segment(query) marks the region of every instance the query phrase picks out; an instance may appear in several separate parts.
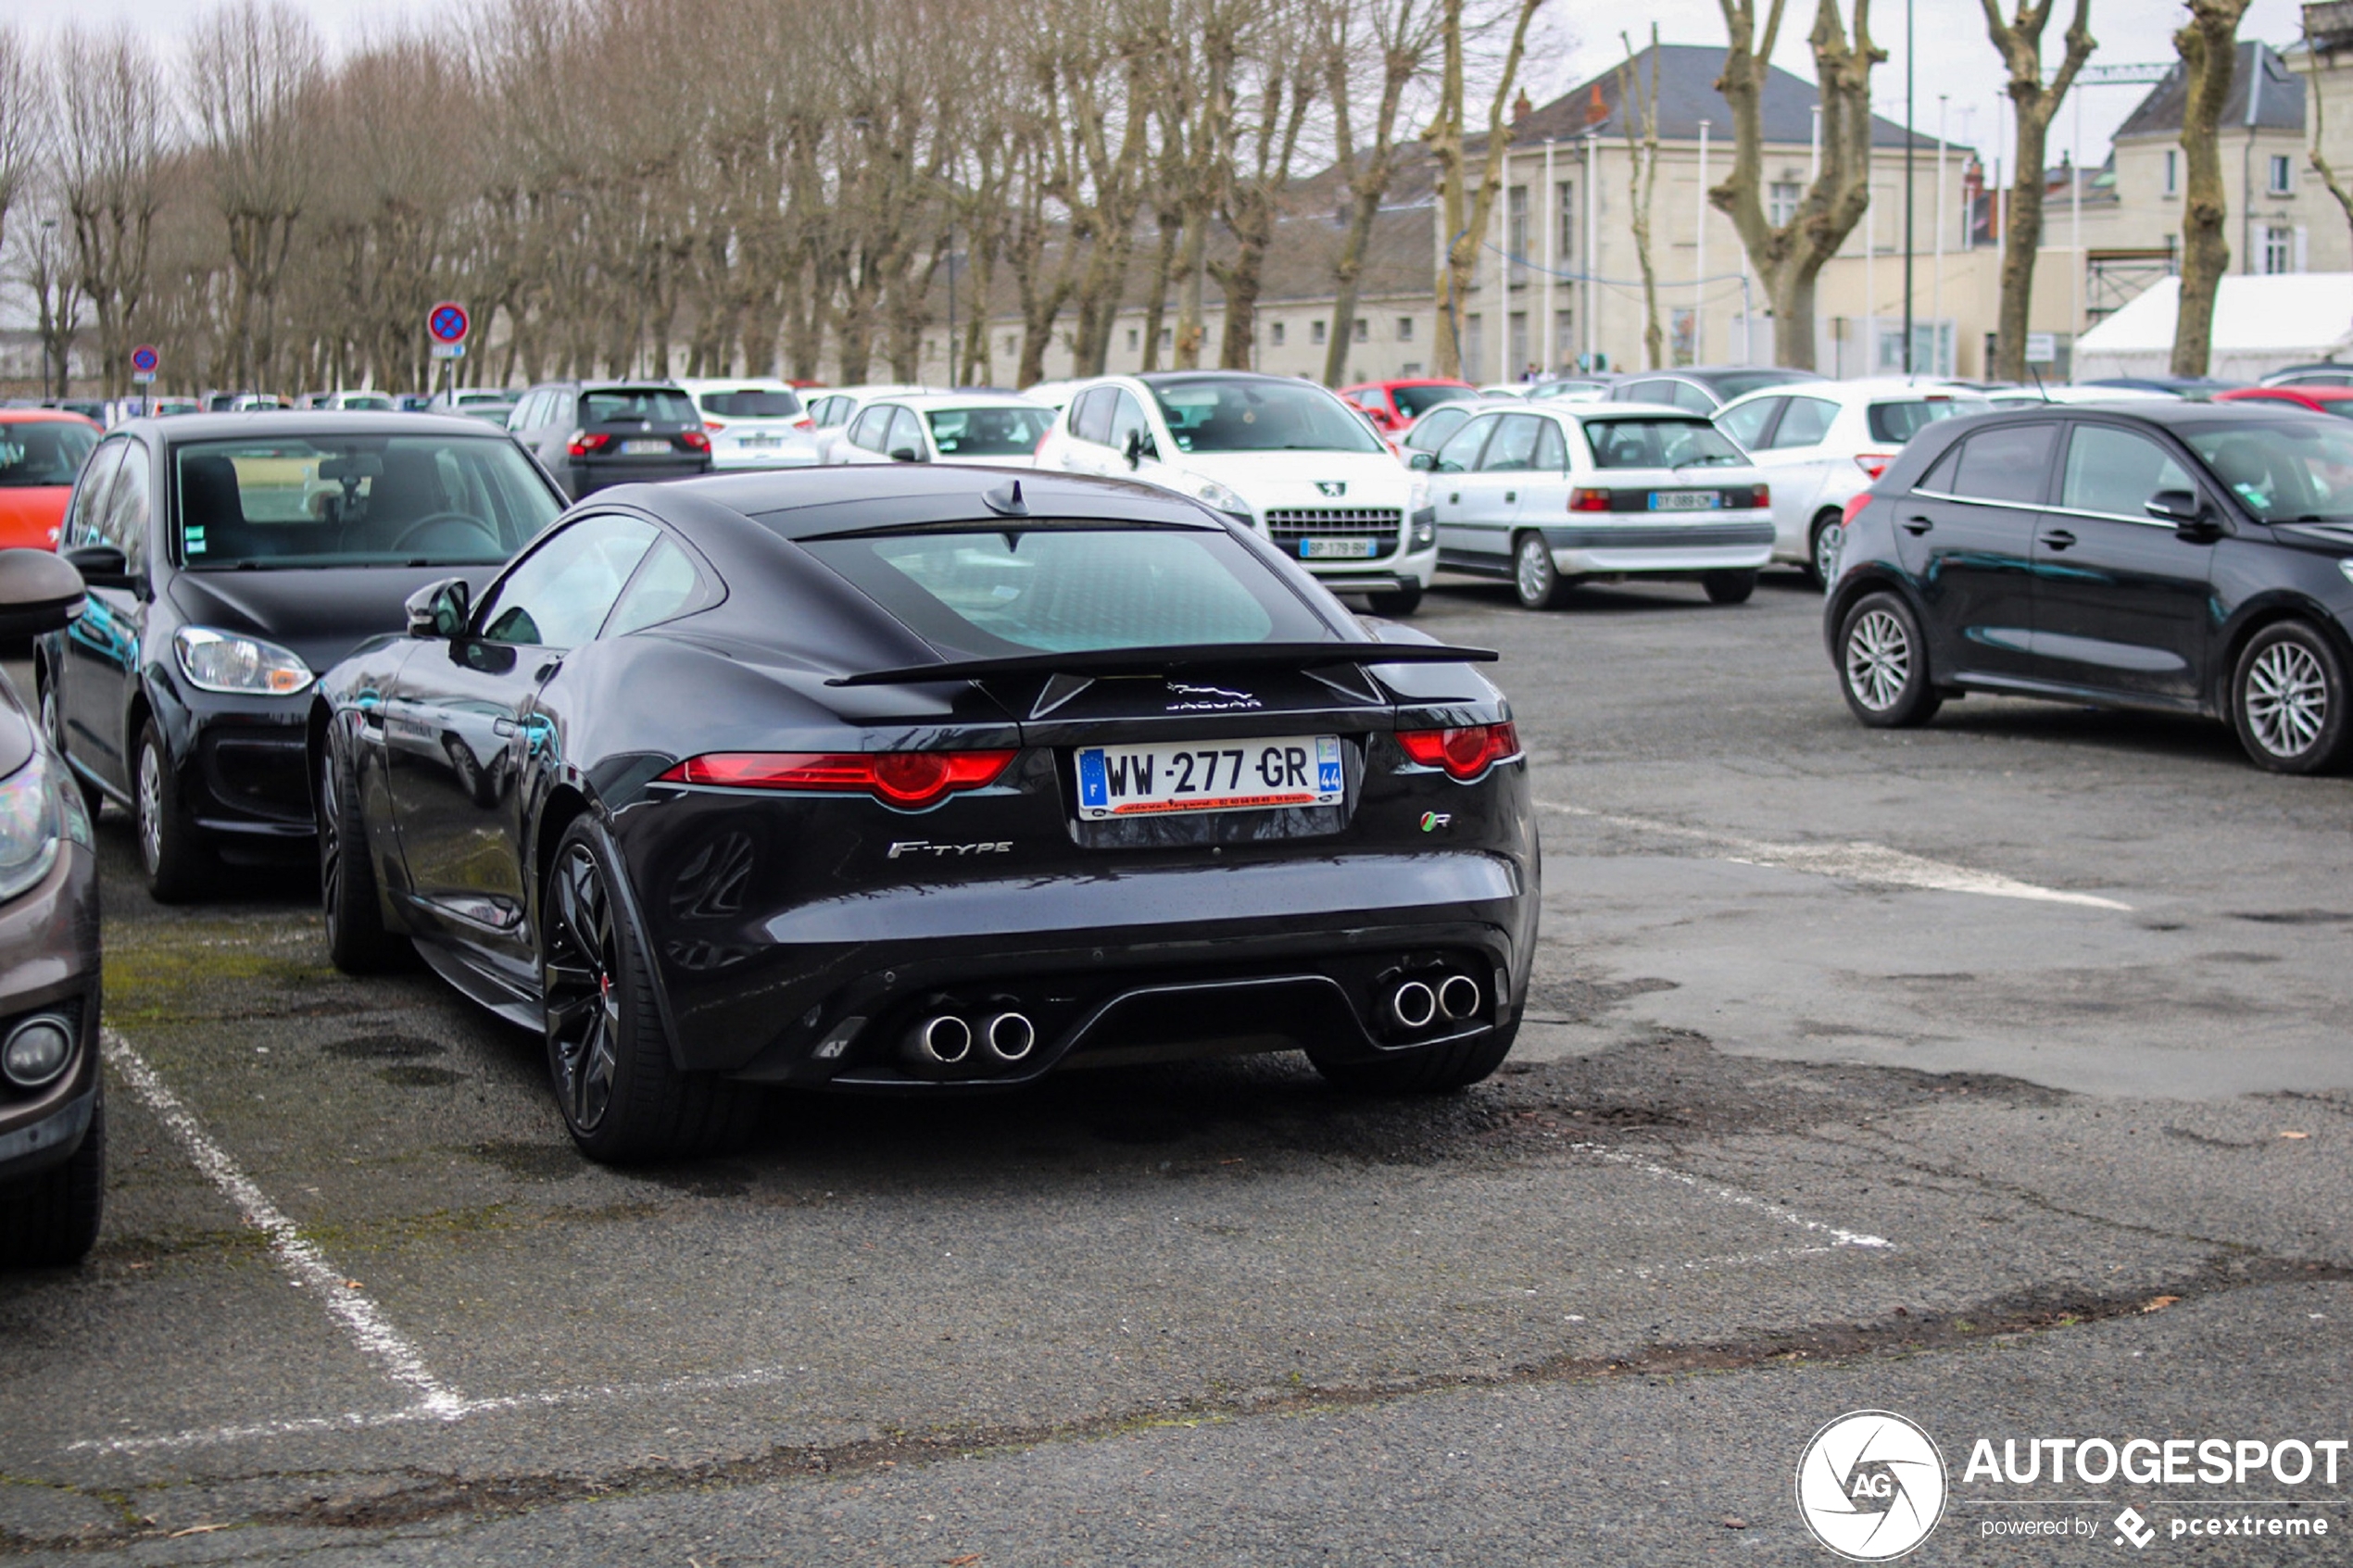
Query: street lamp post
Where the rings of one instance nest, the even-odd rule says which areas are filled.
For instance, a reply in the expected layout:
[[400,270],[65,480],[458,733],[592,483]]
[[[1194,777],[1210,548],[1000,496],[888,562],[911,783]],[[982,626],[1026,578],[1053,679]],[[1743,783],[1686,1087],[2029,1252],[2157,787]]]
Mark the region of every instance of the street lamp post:
[[1905,180],[1903,292],[1902,330],[1903,334],[1902,367],[1906,377],[1914,372],[1914,217],[1915,196],[1914,164],[1914,0],[1906,0],[1906,99],[1904,168]]

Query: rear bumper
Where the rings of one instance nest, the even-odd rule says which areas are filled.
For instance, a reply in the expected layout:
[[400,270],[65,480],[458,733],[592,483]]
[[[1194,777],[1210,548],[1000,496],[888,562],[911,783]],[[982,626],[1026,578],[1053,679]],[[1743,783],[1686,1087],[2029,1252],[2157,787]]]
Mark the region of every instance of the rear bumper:
[[1776,534],[1769,516],[1738,521],[1698,522],[1609,522],[1554,525],[1542,530],[1557,571],[1566,575],[1630,572],[1680,572],[1761,568],[1770,560]]
[[686,478],[711,471],[711,459],[698,456],[673,459],[617,460],[609,462],[585,462],[576,458],[563,465],[558,475],[566,490],[575,500],[598,490],[623,484],[660,482]]

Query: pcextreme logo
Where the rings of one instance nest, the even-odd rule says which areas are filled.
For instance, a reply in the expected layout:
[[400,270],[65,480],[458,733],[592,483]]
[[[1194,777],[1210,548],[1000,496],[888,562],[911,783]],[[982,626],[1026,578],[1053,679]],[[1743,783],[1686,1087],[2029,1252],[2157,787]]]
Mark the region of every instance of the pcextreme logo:
[[1908,1419],[1888,1411],[1866,1410],[1839,1416],[1817,1432],[1803,1451],[1796,1474],[1796,1497],[1802,1518],[1815,1537],[1832,1552],[1856,1562],[1883,1562],[1903,1556],[1920,1544],[1936,1528],[1946,1501],[1947,1477],[1941,1453],[1928,1433]]

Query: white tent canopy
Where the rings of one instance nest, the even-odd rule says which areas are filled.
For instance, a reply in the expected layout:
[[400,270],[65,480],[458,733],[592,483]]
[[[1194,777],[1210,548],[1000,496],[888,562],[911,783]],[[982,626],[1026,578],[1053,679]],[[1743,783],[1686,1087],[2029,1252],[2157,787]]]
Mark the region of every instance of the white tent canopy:
[[[2331,358],[2353,346],[2353,272],[2225,276],[2219,284],[2208,374],[2225,380],[2252,381],[2289,365]],[[2073,376],[2078,382],[2109,377],[2169,375],[2181,280],[2167,277],[2083,333],[2075,344]]]

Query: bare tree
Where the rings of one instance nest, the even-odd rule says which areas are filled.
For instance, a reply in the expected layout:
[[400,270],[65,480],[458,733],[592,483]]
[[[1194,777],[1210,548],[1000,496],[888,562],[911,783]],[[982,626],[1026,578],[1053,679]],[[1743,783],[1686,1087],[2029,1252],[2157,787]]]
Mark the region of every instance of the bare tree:
[[[1236,129],[1237,155],[1227,165],[1221,183],[1220,211],[1234,243],[1231,257],[1209,264],[1224,297],[1220,368],[1250,369],[1255,342],[1255,312],[1267,249],[1273,241],[1280,207],[1305,121],[1323,77],[1315,42],[1296,5],[1266,5],[1248,33],[1249,69],[1255,80],[1249,100],[1252,109]],[[1331,338],[1349,337],[1350,318],[1335,320]]]
[[108,395],[120,395],[129,388],[129,357],[146,290],[154,222],[163,203],[166,149],[174,129],[162,73],[139,35],[125,25],[102,34],[69,26],[58,36],[55,58],[64,113],[58,162],[64,204],[72,225],[78,287],[91,304],[98,330],[100,383]]
[[47,152],[49,120],[53,109],[47,84],[29,43],[13,26],[0,26],[0,242],[6,242],[7,215],[17,207]]
[[2325,188],[2349,223],[2353,225],[2353,195],[2321,150],[2323,143],[2323,94],[2319,74],[2324,63],[2322,52],[2313,36],[2308,16],[2303,25],[2304,56],[2312,85],[2306,97],[2312,109],[2311,144],[2308,150],[2308,163],[2321,178]]
[[[1364,264],[1376,221],[1403,160],[1396,134],[1408,88],[1425,74],[1441,31],[1441,8],[1427,0],[1330,0],[1325,12],[1325,96],[1329,103],[1336,163],[1348,198],[1346,225],[1334,268],[1336,320],[1353,323],[1357,314]],[[1365,57],[1378,63],[1378,89],[1369,119],[1370,146],[1359,151],[1355,85],[1361,76],[1369,77]],[[1328,337],[1323,380],[1335,387],[1344,380],[1350,334],[1335,331]]]
[[1764,207],[1762,101],[1786,0],[1770,0],[1760,32],[1755,0],[1718,0],[1730,33],[1726,68],[1717,86],[1730,107],[1736,145],[1730,178],[1707,193],[1712,205],[1729,216],[1766,291],[1775,321],[1775,363],[1806,370],[1814,367],[1815,290],[1819,270],[1841,247],[1869,204],[1869,171],[1872,129],[1869,73],[1886,56],[1869,41],[1868,0],[1854,0],[1851,41],[1836,0],[1818,0],[1811,42],[1821,108],[1819,170],[1787,223],[1773,225]]
[[1660,369],[1665,360],[1664,336],[1660,323],[1651,217],[1659,157],[1659,140],[1657,127],[1660,56],[1657,29],[1654,22],[1651,39],[1651,80],[1645,92],[1630,38],[1621,32],[1629,61],[1619,68],[1620,119],[1629,155],[1630,225],[1644,294],[1644,342],[1647,369]]
[[1490,102],[1480,169],[1475,185],[1470,184],[1465,130],[1466,50],[1465,0],[1440,0],[1441,77],[1438,112],[1423,134],[1438,166],[1437,181],[1443,228],[1449,236],[1440,261],[1434,295],[1438,320],[1437,371],[1441,376],[1458,377],[1462,372],[1460,303],[1468,293],[1500,184],[1511,134],[1506,111],[1525,53],[1530,26],[1544,0],[1513,0],[1515,13],[1508,48]]
[[2077,74],[2096,45],[2088,29],[2089,0],[2075,0],[2061,65],[2046,83],[2043,65],[2042,39],[2055,0],[2018,0],[2012,19],[2004,21],[1998,0],[1982,0],[1989,37],[2007,65],[2016,128],[2016,174],[2007,211],[1993,376],[2012,381],[2026,379],[2025,345],[2035,261],[2043,233],[2045,153],[2048,128]]
[[2186,92],[2180,142],[2184,153],[2185,175],[2182,233],[2183,253],[2171,371],[2176,376],[2204,376],[2208,370],[2216,292],[2232,258],[2225,232],[2227,207],[2221,162],[2219,127],[2235,68],[2236,28],[2250,0],[2187,0],[2190,20],[2173,38],[2184,69]]

